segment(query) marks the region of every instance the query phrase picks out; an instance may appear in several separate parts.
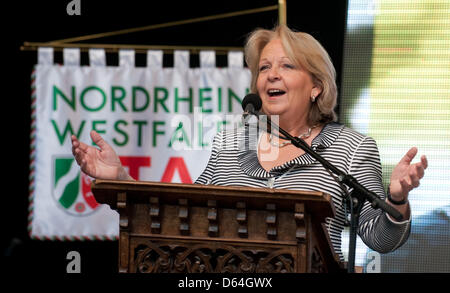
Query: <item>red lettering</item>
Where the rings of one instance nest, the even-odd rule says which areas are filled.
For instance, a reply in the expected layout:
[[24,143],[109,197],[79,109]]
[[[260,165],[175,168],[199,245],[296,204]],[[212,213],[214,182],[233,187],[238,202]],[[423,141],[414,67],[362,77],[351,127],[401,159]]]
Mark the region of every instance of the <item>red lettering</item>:
[[186,165],[183,158],[181,157],[171,157],[167,165],[161,180],[161,182],[168,182],[168,183],[172,182],[175,171],[176,170],[178,170],[179,175],[182,182],[183,183],[193,184]]
[[120,158],[122,165],[129,168],[129,175],[135,179],[135,180],[139,180],[139,168],[142,167],[150,167],[151,165],[151,159],[150,157],[146,157],[126,156],[120,156]]

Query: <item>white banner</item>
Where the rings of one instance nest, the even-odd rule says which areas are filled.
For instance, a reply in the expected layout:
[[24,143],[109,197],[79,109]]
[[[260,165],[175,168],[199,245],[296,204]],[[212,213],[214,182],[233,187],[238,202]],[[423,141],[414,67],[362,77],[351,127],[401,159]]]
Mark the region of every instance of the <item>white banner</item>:
[[29,224],[30,236],[35,239],[54,239],[63,240],[86,239],[117,239],[119,232],[119,215],[106,205],[98,205],[90,191],[90,178],[81,173],[71,153],[71,135],[75,134],[81,141],[92,144],[89,134],[91,130],[97,130],[115,150],[130,173],[136,180],[193,183],[203,170],[208,160],[213,136],[224,127],[241,123],[241,100],[249,92],[250,74],[248,68],[141,68],[128,65],[119,67],[95,66],[62,66],[38,64],[33,77],[32,141],[30,187],[30,213]]

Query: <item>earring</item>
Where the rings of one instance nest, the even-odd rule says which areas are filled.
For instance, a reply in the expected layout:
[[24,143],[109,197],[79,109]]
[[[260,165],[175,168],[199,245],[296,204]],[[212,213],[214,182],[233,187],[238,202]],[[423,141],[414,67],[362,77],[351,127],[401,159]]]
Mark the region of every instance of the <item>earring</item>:
[[316,96],[313,95],[311,98],[311,102],[314,103],[316,100]]

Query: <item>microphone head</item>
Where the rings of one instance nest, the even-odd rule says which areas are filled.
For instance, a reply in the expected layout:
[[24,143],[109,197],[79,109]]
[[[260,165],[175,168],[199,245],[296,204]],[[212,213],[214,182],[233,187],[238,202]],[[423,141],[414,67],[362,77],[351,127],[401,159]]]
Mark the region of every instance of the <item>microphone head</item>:
[[259,111],[261,109],[262,105],[262,101],[258,94],[251,93],[247,95],[246,95],[243,100],[242,103],[242,107],[245,112],[246,109],[248,104],[249,106],[249,104],[253,105],[253,107],[255,111]]

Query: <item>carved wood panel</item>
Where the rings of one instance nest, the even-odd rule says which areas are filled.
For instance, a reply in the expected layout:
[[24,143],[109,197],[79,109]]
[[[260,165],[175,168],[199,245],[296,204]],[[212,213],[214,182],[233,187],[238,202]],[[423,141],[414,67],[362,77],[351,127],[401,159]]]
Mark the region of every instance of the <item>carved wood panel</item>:
[[131,272],[142,273],[160,273],[164,272],[177,273],[222,273],[226,272],[241,273],[290,273],[295,272],[295,260],[294,249],[279,247],[250,247],[234,246],[223,243],[218,243],[212,247],[211,244],[201,243],[196,244],[171,241],[170,243],[162,241],[140,240],[133,246],[131,252],[132,256]]

